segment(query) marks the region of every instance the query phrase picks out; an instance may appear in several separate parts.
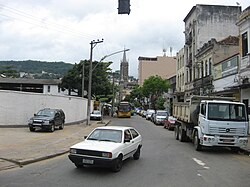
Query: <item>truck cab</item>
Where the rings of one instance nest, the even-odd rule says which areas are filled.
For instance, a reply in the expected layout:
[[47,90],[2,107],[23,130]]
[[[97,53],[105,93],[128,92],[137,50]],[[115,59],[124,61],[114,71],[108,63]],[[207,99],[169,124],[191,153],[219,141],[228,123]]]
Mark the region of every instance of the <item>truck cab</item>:
[[247,139],[248,119],[245,108],[245,105],[242,103],[228,101],[204,100],[206,101],[201,101],[200,105],[200,109],[197,126],[195,128],[198,132],[198,137],[200,145],[209,146],[217,146],[240,147],[245,147],[247,144]]

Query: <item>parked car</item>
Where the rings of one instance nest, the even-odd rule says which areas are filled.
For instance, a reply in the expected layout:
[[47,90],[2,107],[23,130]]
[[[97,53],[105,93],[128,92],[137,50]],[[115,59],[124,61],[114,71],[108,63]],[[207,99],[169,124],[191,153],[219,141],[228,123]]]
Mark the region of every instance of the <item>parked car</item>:
[[93,111],[90,115],[90,119],[93,120],[102,120],[102,116],[101,111],[97,110],[93,110]]
[[156,112],[154,118],[154,123],[157,125],[163,125],[165,120],[168,118],[168,112],[164,110],[156,110]]
[[140,158],[140,150],[142,146],[142,138],[138,131],[134,128],[130,127],[114,126],[105,126],[96,128],[88,135],[84,141],[76,144],[70,147],[70,153],[68,156],[70,160],[74,163],[77,168],[83,167],[87,165],[90,166],[94,166],[107,167],[112,169],[112,171],[117,172],[121,170],[124,160],[132,156],[136,160]]
[[63,129],[64,127],[65,119],[65,115],[62,109],[54,109],[46,108],[41,110],[39,110],[35,115],[34,113],[34,117],[30,118],[28,122],[28,125],[31,132],[35,131],[37,129],[50,130],[48,131],[54,132],[56,126],[57,127],[60,129]]
[[151,115],[156,112],[155,111],[154,109],[148,109],[146,112],[146,120],[150,120],[151,119]]
[[169,116],[168,119],[167,118],[164,122],[164,128],[168,129],[169,130],[174,130],[175,126],[176,118],[172,117],[174,116]]
[[155,117],[156,113],[152,113],[151,116],[150,121],[151,119],[151,122],[155,123]]
[[144,119],[146,116],[146,111],[144,110],[142,110],[141,115]]

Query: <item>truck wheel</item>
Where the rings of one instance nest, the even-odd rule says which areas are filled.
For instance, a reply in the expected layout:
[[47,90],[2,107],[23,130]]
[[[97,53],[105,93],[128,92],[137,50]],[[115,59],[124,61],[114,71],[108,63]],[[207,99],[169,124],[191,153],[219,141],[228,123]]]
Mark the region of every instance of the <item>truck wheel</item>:
[[238,147],[230,147],[231,151],[234,153],[238,153],[240,150],[240,148]]
[[179,135],[178,134],[179,138],[180,143],[181,142],[185,142],[186,140],[186,131],[184,129],[183,130],[181,126],[179,126],[179,131],[178,129]]
[[201,151],[202,149],[202,145],[200,144],[200,140],[198,136],[198,131],[195,131],[194,140],[194,146],[196,151]]
[[174,129],[174,133],[176,141],[177,140],[179,140],[179,126],[177,124]]

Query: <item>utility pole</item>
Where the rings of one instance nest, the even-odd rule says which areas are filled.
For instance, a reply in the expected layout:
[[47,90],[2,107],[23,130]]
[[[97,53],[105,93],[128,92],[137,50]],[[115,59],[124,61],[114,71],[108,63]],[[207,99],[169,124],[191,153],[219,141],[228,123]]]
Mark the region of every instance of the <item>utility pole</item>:
[[84,65],[85,67],[84,62],[83,60],[82,63],[82,96],[84,99],[84,78],[85,74],[83,73],[85,73],[84,68],[85,70]]
[[102,40],[98,40],[96,41],[94,40],[90,42],[90,60],[89,75],[88,93],[88,98],[87,113],[87,124],[85,125],[90,125],[90,117],[91,101],[91,93],[92,77],[92,64],[93,50],[95,46],[99,43],[102,43],[103,42],[103,38]]
[[115,94],[114,81],[114,72],[112,72],[112,80],[113,78],[112,83],[112,118],[114,115],[114,104]]

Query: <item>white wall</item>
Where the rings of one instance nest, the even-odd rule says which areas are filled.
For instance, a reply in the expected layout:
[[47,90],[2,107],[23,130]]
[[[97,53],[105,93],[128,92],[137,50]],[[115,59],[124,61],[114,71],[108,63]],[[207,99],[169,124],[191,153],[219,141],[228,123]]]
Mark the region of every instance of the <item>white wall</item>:
[[0,126],[9,125],[28,125],[28,119],[34,115],[37,111],[43,108],[58,108],[62,109],[65,113],[66,117],[65,123],[72,123],[82,121],[87,119],[87,99],[78,97],[68,96],[62,96],[58,95],[34,93],[21,92],[0,90]]

